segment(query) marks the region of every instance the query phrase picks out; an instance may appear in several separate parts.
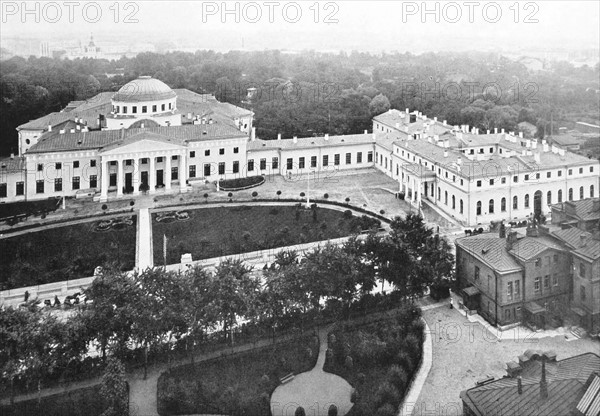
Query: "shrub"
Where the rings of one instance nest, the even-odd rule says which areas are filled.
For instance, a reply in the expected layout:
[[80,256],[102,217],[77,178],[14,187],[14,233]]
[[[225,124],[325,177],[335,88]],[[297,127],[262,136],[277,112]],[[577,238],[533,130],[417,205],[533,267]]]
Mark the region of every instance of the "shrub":
[[106,211],[108,207],[107,208],[107,204],[103,204],[101,207],[102,210],[105,211]]
[[350,200],[350,198],[349,197],[345,198],[346,205],[347,204],[349,204]]
[[278,215],[279,213],[279,209],[277,208],[272,208],[269,210],[269,214],[272,215]]
[[395,364],[388,370],[388,374],[387,374],[389,382],[397,388],[401,393],[406,388],[406,384],[408,379],[408,376],[404,369]]
[[282,191],[278,190],[276,193],[278,197],[279,198],[282,193]]
[[298,407],[295,412],[295,416],[306,416],[306,415],[305,411],[303,407]]
[[444,279],[439,281],[434,282],[430,287],[430,295],[432,299],[436,300],[445,299],[450,296],[449,290],[450,291],[452,284],[449,280]]
[[359,399],[360,396],[359,395],[358,390],[354,389],[351,394],[351,398],[350,399],[351,403],[356,404]]
[[135,204],[135,201],[131,200],[133,201],[130,201],[129,205],[132,206],[136,205]]
[[352,357],[348,355],[345,359],[345,364],[346,368],[351,369],[353,368],[353,361]]
[[396,415],[396,411],[394,406],[388,403],[387,403],[380,407],[379,407],[376,413],[376,416],[394,416]]
[[397,388],[388,382],[384,382],[379,385],[375,394],[375,399],[378,406],[381,406],[387,403],[392,405],[395,409],[399,406],[400,402],[400,394]]
[[232,198],[233,194],[232,192],[229,192],[228,195],[229,198]]
[[253,191],[251,195],[252,195],[253,198],[256,198],[258,196],[258,192],[254,191]]
[[336,406],[332,404],[329,408],[328,411],[328,416],[338,416],[338,410]]
[[395,358],[395,362],[405,370],[408,374],[412,373],[412,372],[414,368],[413,362],[409,354],[405,351],[400,351],[396,356]]
[[329,198],[329,194],[327,193],[324,194],[324,199],[328,199]]
[[385,210],[381,209],[383,210],[380,210],[380,214],[383,215],[385,214]]
[[343,215],[345,219],[349,219],[352,218],[352,214],[353,215],[351,210],[345,210],[343,214]]
[[303,192],[301,192],[300,195],[300,197],[305,197],[305,193]]
[[409,353],[412,359],[415,363],[420,360],[421,350],[421,344],[418,338],[413,334],[409,334],[405,339],[405,343]]

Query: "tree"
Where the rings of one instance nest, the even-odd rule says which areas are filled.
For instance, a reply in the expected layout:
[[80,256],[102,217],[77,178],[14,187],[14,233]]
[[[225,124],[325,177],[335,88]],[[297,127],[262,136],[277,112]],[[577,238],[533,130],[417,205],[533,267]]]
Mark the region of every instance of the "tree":
[[118,359],[110,357],[108,360],[102,380],[100,390],[100,395],[107,401],[108,405],[107,409],[102,414],[102,416],[126,416],[129,414],[128,407],[128,387],[126,379],[124,366]]
[[370,101],[369,106],[369,112],[371,116],[378,115],[385,112],[389,110],[391,106],[389,100],[386,96],[382,94],[378,94]]
[[282,191],[278,190],[276,193],[279,200],[281,193],[282,195]]

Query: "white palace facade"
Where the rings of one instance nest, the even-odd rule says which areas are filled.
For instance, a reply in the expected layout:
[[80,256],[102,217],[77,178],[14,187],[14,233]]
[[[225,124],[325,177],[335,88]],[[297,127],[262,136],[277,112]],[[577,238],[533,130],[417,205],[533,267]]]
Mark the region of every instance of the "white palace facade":
[[19,126],[19,155],[0,160],[0,203],[56,197],[89,195],[100,202],[142,192],[155,193],[183,193],[194,189],[195,184],[254,175],[283,175],[294,181],[313,172],[324,178],[344,169],[375,168],[398,181],[398,193],[404,193],[406,200],[418,207],[425,203],[436,206],[448,215],[469,226],[500,220],[521,220],[531,215],[536,208],[547,214],[551,203],[597,197],[600,178],[600,162],[574,154],[541,141],[525,139],[508,131],[480,132],[467,126],[452,126],[415,112],[392,110],[374,117],[372,133],[350,135],[264,140],[256,138],[252,111],[217,101],[212,95],[199,94],[183,89],[172,89],[157,79],[141,77],[123,86],[117,93],[104,92],[84,102],[72,102],[63,111],[53,113]]

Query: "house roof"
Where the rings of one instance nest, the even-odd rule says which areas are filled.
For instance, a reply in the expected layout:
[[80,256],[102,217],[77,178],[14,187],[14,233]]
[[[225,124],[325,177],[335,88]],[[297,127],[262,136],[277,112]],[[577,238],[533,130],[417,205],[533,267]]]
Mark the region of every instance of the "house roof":
[[520,239],[513,245],[513,249],[509,251],[509,253],[522,260],[526,261],[538,257],[540,254],[549,249],[563,251],[564,249],[561,245],[552,239],[542,236],[538,237],[525,237]]
[[579,220],[587,221],[591,220],[600,219],[600,209],[594,209],[594,205],[600,201],[600,198],[588,198],[577,201],[569,201],[562,203],[557,204],[550,206],[554,209],[566,212],[569,211],[571,216],[575,216]]
[[295,144],[293,139],[271,140],[263,140],[259,139],[249,142],[247,147],[248,151],[256,151],[266,149],[286,149],[288,150],[304,148],[314,148],[335,145],[339,146],[346,145],[353,145],[363,143],[373,143],[373,138],[371,134],[358,134],[352,135],[329,136],[327,140],[325,137],[314,137],[298,138]]
[[[600,258],[600,241],[594,238],[588,233],[577,228],[570,228],[568,229],[553,231],[551,234],[571,247],[573,252],[581,256],[583,256],[593,261]],[[583,236],[583,242],[581,241]]]
[[548,398],[542,398],[540,394],[541,366],[538,362],[532,362],[522,374],[522,394],[518,394],[518,380],[514,378],[504,378],[479,386],[461,392],[460,397],[476,415],[492,415],[496,414],[522,416],[573,415],[576,407],[588,389],[590,375],[600,368],[600,357],[592,353],[588,353],[546,364],[546,375],[548,391]]
[[0,172],[4,173],[8,172],[9,173],[26,170],[25,157],[7,157],[5,158],[0,158]]
[[499,273],[504,273],[522,270],[522,266],[510,255],[506,248],[506,239],[501,238],[497,235],[487,234],[479,234],[474,236],[458,238],[454,243]]

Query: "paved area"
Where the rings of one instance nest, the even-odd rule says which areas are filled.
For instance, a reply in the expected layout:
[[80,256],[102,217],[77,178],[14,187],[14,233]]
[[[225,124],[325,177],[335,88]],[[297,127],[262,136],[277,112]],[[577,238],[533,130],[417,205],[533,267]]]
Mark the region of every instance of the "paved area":
[[558,332],[540,333],[535,336],[519,330],[518,335],[508,336],[506,330],[499,339],[495,330],[491,332],[479,322],[471,322],[461,311],[443,306],[425,310],[423,316],[430,328],[433,345],[432,367],[418,398],[414,403],[406,403],[404,407],[411,406],[412,416],[431,415],[462,415],[462,403],[459,397],[461,391],[474,386],[476,381],[489,375],[498,378],[506,374],[505,363],[514,360],[527,349],[555,350],[558,360],[588,352],[598,353],[600,346],[599,342],[588,339],[569,340]]
[[316,416],[326,416],[330,405],[334,404],[338,409],[338,416],[344,416],[353,405],[350,401],[352,387],[346,380],[336,375],[324,372],[323,367],[325,362],[327,346],[327,337],[330,327],[319,330],[320,347],[318,360],[313,370],[296,375],[293,380],[276,388],[271,397],[271,410],[273,416],[293,416],[299,405],[303,407],[307,415]]
[[148,208],[143,208],[139,210],[137,230],[136,264],[137,270],[143,270],[153,267],[153,256],[152,233],[151,215],[150,214]]

